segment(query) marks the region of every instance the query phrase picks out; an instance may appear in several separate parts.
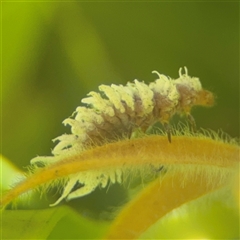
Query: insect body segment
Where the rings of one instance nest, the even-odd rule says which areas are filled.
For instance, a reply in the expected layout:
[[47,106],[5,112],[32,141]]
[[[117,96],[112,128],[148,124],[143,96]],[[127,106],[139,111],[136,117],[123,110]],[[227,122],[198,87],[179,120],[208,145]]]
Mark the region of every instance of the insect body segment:
[[[185,66],[185,73],[182,75],[182,69],[179,70],[179,79],[172,79],[155,71],[152,72],[158,75],[158,79],[148,85],[135,79],[133,83],[127,83],[126,86],[112,84],[111,86],[103,85],[99,86],[100,93],[90,92],[87,98],[82,99],[82,103],[87,105],[78,107],[71,118],[67,118],[63,123],[71,126],[71,134],[65,134],[55,139],[58,143],[53,150],[53,157],[39,157],[35,158],[30,162],[33,164],[41,162],[46,165],[50,164],[49,158],[53,158],[53,161],[60,161],[63,157],[76,154],[90,147],[100,145],[123,138],[129,137],[138,129],[144,131],[158,121],[162,123],[166,130],[169,142],[171,142],[171,133],[169,121],[174,114],[182,114],[186,115],[195,131],[195,121],[190,112],[192,107],[196,105],[209,106],[213,105],[214,101],[214,97],[212,93],[203,89],[198,78],[190,77]],[[121,182],[121,174],[116,172],[116,170],[110,170],[106,172],[97,171],[89,173],[81,173],[70,176],[65,186],[61,197],[54,205],[61,201],[64,198],[70,199],[83,196],[90,193],[98,186],[106,187],[107,183]],[[73,190],[77,183],[82,185],[79,189]]]

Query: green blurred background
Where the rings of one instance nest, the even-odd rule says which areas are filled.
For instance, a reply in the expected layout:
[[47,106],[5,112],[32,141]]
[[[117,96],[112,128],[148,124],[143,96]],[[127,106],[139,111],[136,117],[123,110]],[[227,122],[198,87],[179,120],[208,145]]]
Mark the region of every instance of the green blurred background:
[[218,96],[216,107],[209,109],[197,108],[193,111],[198,127],[209,128],[215,130],[222,129],[233,137],[239,137],[239,2],[147,2],[2,2],[2,9],[2,120],[2,154],[20,167],[28,165],[30,159],[38,155],[49,155],[54,145],[50,140],[70,130],[60,123],[71,114],[90,90],[96,90],[99,84],[123,84],[136,78],[148,82],[155,80],[157,76],[151,74],[151,70],[156,70],[173,78],[177,78],[179,67],[187,66],[189,70],[189,75],[199,77],[204,87],[212,91]]

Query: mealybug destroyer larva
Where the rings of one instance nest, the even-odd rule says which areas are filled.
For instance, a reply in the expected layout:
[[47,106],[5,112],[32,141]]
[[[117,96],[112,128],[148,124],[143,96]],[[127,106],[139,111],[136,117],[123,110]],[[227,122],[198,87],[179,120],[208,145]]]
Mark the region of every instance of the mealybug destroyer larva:
[[[182,114],[186,115],[191,124],[192,128],[195,129],[195,123],[194,119],[190,113],[192,107],[196,105],[205,106],[212,106],[214,102],[214,95],[209,91],[203,89],[198,78],[190,77],[186,67],[184,67],[185,73],[182,73],[182,68],[179,69],[179,79],[172,79],[155,71],[152,72],[158,75],[158,79],[148,85],[135,79],[133,83],[127,83],[126,86],[112,84],[111,86],[103,85],[99,86],[100,93],[94,92],[90,92],[87,98],[82,99],[82,103],[87,105],[78,107],[71,118],[67,118],[62,122],[66,125],[70,125],[72,133],[61,135],[53,140],[58,142],[52,152],[54,156],[50,157],[37,157],[31,160],[31,164],[36,166],[40,163],[46,166],[57,161],[60,161],[63,157],[76,154],[91,146],[102,145],[106,142],[115,141],[124,137],[129,136],[137,129],[144,131],[158,121],[164,125],[168,135],[168,140],[171,141],[171,135],[169,125],[169,121],[174,114]],[[86,195],[92,192],[97,186],[106,187],[109,182],[113,183],[117,182],[121,183],[121,170],[110,170],[105,172],[99,171],[83,172],[69,176],[65,185],[61,197],[52,206],[57,205],[64,197],[68,200]],[[79,189],[75,189],[78,183],[82,185]]]

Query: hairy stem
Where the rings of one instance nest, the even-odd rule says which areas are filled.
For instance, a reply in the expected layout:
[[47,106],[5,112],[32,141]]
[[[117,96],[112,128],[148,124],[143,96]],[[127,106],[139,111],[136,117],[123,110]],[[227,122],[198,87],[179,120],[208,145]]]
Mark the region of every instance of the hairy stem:
[[139,167],[148,164],[158,164],[172,166],[185,166],[189,165],[200,166],[213,166],[221,168],[233,168],[239,160],[239,146],[231,144],[205,137],[179,136],[174,137],[174,141],[170,144],[164,136],[153,135],[138,139],[130,139],[107,144],[84,151],[74,156],[67,157],[61,161],[55,163],[43,169],[38,171],[19,184],[8,192],[2,197],[0,205],[3,207],[23,193],[40,185],[54,180],[63,177],[79,172],[107,168],[120,168],[127,165],[131,167]]

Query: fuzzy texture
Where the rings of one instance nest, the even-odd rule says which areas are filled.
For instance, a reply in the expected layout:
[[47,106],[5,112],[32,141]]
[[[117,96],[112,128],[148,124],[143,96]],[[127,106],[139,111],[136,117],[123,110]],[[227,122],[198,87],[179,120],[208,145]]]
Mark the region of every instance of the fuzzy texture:
[[[58,161],[67,156],[75,155],[80,152],[93,146],[97,146],[131,136],[138,128],[144,132],[151,126],[158,121],[166,125],[174,114],[184,114],[192,118],[190,114],[191,108],[195,105],[209,106],[213,105],[214,97],[212,93],[203,89],[198,78],[190,77],[185,66],[185,74],[182,74],[182,69],[179,70],[179,77],[175,80],[153,71],[159,78],[148,85],[135,79],[133,83],[129,83],[125,86],[112,84],[111,86],[103,85],[99,86],[100,93],[94,92],[90,92],[87,98],[82,99],[82,103],[87,105],[78,107],[73,114],[74,117],[65,119],[63,123],[71,126],[71,134],[65,134],[53,139],[58,142],[52,152],[54,156],[50,157],[38,157],[31,160],[31,163],[35,165],[42,164],[46,166]],[[68,200],[86,195],[92,192],[97,186],[106,187],[108,183],[121,182],[121,171],[111,170],[103,172],[99,171],[85,172],[71,175],[67,180],[60,198],[53,206],[57,204],[64,198]],[[77,184],[81,184],[81,187],[73,191]]]

